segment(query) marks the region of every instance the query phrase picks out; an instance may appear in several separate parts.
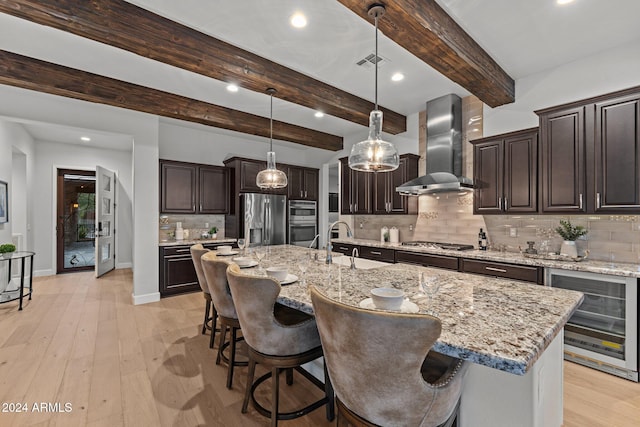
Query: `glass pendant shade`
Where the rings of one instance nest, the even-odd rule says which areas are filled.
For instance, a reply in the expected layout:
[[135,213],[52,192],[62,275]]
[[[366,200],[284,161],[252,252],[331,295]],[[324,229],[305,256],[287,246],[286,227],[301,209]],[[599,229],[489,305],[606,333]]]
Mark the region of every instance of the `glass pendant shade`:
[[[395,144],[382,140],[382,129],[383,115],[382,111],[378,110],[378,89],[377,85],[378,73],[378,62],[376,59],[375,66],[375,105],[374,110],[370,112],[369,134],[367,139],[353,145],[348,160],[349,167],[354,170],[368,172],[387,172],[395,170],[399,167],[399,156]],[[383,4],[374,4],[369,7],[368,15],[375,19],[375,58],[378,58],[378,19],[386,12]]]
[[259,172],[256,177],[256,183],[260,188],[269,189],[283,188],[287,186],[287,176],[283,171],[276,169],[276,161],[275,152],[271,151],[267,153],[267,168]]
[[385,172],[392,171],[398,168],[399,164],[399,156],[395,145],[382,139],[382,124],[383,114],[380,110],[375,110],[370,113],[370,120],[369,135],[367,139],[353,145],[348,159],[349,167],[355,170],[369,172]]
[[273,94],[277,91],[270,87],[267,91],[270,95],[270,149],[267,155],[267,168],[259,172],[256,177],[256,183],[259,188],[266,189],[277,189],[286,187],[288,182],[286,174],[282,171],[276,168],[276,158],[275,153],[273,150]]

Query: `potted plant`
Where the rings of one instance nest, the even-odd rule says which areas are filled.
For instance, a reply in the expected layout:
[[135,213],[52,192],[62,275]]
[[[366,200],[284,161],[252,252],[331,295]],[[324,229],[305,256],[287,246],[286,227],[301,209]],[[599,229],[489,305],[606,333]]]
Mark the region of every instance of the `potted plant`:
[[563,238],[560,254],[575,258],[578,256],[575,240],[582,236],[587,234],[588,230],[583,226],[575,226],[571,224],[569,220],[560,220],[560,226],[554,230]]
[[210,228],[209,233],[212,239],[216,239],[217,237],[217,231],[218,231],[217,227],[211,227],[211,230]]
[[16,248],[15,244],[7,243],[5,244],[0,245],[0,254],[3,258],[8,259],[12,257],[13,252],[15,252]]

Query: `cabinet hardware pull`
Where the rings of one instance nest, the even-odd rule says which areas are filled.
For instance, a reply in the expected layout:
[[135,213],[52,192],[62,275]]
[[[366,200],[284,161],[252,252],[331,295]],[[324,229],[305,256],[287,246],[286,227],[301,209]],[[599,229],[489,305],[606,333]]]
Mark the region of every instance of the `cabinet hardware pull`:
[[188,252],[191,250],[187,248],[188,249],[178,249],[174,251],[176,252]]
[[307,190],[305,190],[304,193],[304,197],[306,200],[307,196]]
[[503,198],[499,197],[498,202],[498,206],[499,210],[502,210],[502,199]]
[[200,211],[204,210],[202,208],[202,203],[200,203]]
[[508,199],[506,196],[504,199],[504,210],[507,211],[508,209]]
[[195,213],[196,210],[196,207],[195,202],[192,207],[192,209]]
[[340,250],[348,251],[349,249],[350,248],[344,247],[339,247]]
[[601,208],[601,199],[599,191],[597,194],[596,192],[596,208]]
[[485,270],[498,272],[505,273],[507,272],[507,270],[493,267],[487,267],[489,266],[485,267]]
[[382,255],[381,252],[377,251],[370,251],[371,254],[376,255]]
[[579,209],[582,210],[583,208],[583,195],[581,192],[579,195]]

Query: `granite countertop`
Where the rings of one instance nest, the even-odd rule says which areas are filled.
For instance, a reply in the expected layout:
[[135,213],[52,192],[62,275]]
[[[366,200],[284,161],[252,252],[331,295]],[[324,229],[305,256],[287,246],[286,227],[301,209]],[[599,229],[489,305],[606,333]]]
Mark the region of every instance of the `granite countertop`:
[[560,260],[553,260],[525,257],[522,253],[491,251],[481,251],[476,249],[459,251],[453,250],[407,246],[404,246],[400,243],[383,243],[375,240],[357,239],[333,239],[333,243],[342,243],[384,248],[413,252],[429,254],[447,255],[457,257],[484,260],[550,268],[606,274],[619,276],[640,278],[640,264],[620,263],[613,263],[604,261],[586,260],[577,262]]
[[[518,375],[526,373],[558,334],[583,299],[582,293],[555,288],[551,288],[507,279],[494,278],[434,268],[429,268],[406,264],[386,264],[380,268],[353,270],[335,263],[327,266],[324,262],[325,251],[316,251],[293,246],[272,246],[262,266],[287,265],[291,267],[290,273],[302,276],[297,267],[297,259],[318,252],[320,261],[312,261],[305,276],[306,284],[312,284],[329,297],[350,305],[358,306],[361,301],[369,297],[371,288],[384,286],[403,289],[407,298],[417,304],[421,313],[433,312],[442,320],[442,334],[434,346],[434,350],[445,354]],[[314,313],[307,287],[299,281],[283,286],[279,298],[279,302],[309,313]],[[427,299],[419,293],[418,284],[419,273],[423,271],[437,276],[442,285],[430,308],[427,304]],[[249,274],[264,274],[255,267],[242,270]]]
[[160,247],[166,246],[189,245],[200,243],[204,244],[209,243],[234,243],[238,240],[234,238],[219,238],[215,239],[194,239],[174,240],[163,242],[159,242]]

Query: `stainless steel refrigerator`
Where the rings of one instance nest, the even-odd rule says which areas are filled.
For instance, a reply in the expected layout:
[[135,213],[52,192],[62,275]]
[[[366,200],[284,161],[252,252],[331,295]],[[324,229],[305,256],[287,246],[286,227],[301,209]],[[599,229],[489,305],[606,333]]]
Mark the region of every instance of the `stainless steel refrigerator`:
[[286,240],[286,196],[255,193],[244,193],[240,195],[241,218],[243,219],[243,232],[240,237],[246,237],[248,246],[265,245],[274,245],[285,244]]

